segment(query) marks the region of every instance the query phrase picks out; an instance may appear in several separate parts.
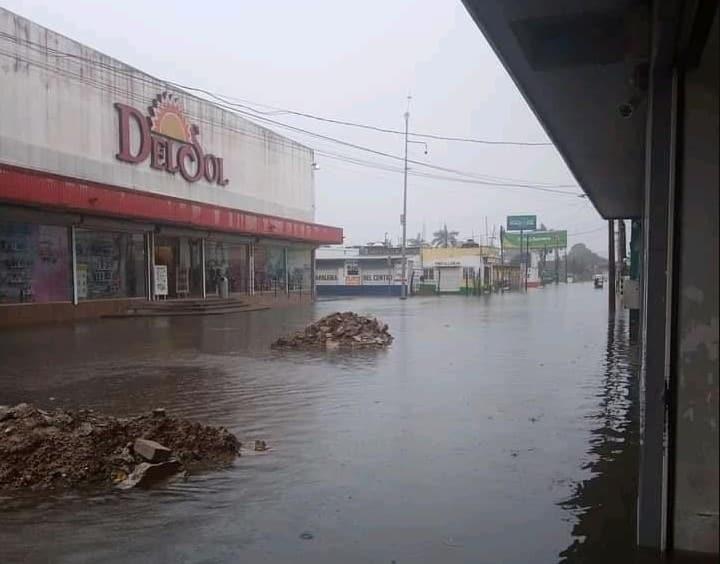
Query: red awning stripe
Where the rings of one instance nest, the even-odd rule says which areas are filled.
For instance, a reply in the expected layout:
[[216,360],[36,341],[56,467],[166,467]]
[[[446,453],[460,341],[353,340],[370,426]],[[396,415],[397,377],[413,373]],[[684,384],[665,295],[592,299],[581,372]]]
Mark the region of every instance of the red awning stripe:
[[136,190],[132,190],[0,165],[0,200],[19,204],[54,208],[68,211],[194,227],[198,229],[246,234],[255,236],[302,241],[320,244],[342,244],[343,234],[342,229],[323,225],[266,215],[180,199]]

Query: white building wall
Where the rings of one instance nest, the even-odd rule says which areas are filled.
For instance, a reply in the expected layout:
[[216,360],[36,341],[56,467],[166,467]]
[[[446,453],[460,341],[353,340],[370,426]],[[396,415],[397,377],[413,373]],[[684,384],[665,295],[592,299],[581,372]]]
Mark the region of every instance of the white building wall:
[[[171,88],[162,82],[131,67],[0,8],[0,163],[69,177],[226,207],[305,221],[314,220],[313,151],[201,99]],[[134,165],[117,160],[118,144],[118,115],[113,103],[124,103],[145,113],[154,98],[165,90],[177,95],[184,104],[187,118],[199,128],[199,140],[205,152],[224,159],[224,172],[229,181],[227,187],[208,183],[203,179],[191,184],[178,175],[152,169],[148,161]]]

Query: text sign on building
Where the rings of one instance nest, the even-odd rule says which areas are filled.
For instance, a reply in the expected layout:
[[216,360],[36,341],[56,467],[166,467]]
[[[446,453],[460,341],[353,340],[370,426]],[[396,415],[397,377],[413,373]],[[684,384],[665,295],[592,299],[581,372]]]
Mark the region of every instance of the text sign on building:
[[536,215],[511,215],[507,217],[507,231],[532,231],[537,229],[537,219]]
[[[522,240],[523,249],[533,249],[537,250],[548,249],[562,249],[567,247],[567,231],[562,230],[556,231],[537,231],[523,235]],[[503,245],[506,250],[516,249],[520,249],[521,240],[520,239],[520,234],[516,233],[503,233]]]
[[[184,109],[178,98],[167,92],[163,92],[154,99],[147,116],[140,111],[126,104],[115,103],[119,122],[119,148],[115,158],[121,161],[133,164],[140,164],[149,158],[151,168],[164,171],[171,174],[179,173],[188,182],[192,183],[202,179],[212,184],[225,186],[230,182],[224,175],[222,158],[209,154],[205,154],[198,139],[199,131],[198,127],[187,120]],[[132,141],[138,139],[137,144]]]

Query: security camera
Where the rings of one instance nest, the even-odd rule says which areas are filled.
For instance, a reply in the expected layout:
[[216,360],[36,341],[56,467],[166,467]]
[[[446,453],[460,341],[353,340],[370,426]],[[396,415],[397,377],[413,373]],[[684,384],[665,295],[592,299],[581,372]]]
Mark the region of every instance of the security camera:
[[618,111],[621,117],[625,119],[629,119],[632,115],[634,111],[634,107],[628,103],[623,103],[618,106]]
[[618,111],[621,117],[625,119],[631,118],[641,99],[637,96],[634,96],[626,102],[622,103],[618,106]]

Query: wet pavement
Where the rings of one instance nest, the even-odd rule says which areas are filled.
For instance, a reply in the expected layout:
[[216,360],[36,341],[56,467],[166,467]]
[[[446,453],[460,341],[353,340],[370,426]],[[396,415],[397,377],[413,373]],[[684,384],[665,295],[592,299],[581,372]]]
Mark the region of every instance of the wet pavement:
[[[136,414],[162,405],[172,414],[229,427],[242,441],[267,440],[270,452],[240,458],[231,469],[202,475],[157,491],[0,498],[0,562],[334,562],[527,563],[628,561],[633,545],[637,455],[636,347],[630,342],[624,313],[608,325],[606,293],[587,283],[519,293],[474,297],[417,297],[404,302],[391,298],[328,301],[307,307],[208,317],[105,320],[0,333],[0,404],[27,401],[43,407],[91,407],[117,415]],[[388,323],[395,340],[387,351],[278,352],[269,348],[271,341],[337,309],[375,315]]]

